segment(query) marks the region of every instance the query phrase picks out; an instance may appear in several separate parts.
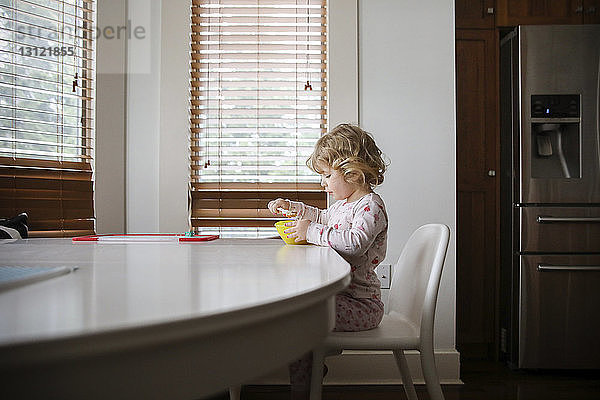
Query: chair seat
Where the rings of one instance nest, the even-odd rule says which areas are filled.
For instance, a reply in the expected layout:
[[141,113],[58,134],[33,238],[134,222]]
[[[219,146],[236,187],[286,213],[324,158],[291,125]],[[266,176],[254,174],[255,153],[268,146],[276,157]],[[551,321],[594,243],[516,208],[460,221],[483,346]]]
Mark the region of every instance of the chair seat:
[[418,327],[406,320],[401,314],[395,313],[385,314],[378,327],[370,330],[355,332],[331,332],[323,344],[324,349],[375,350],[410,349],[419,350],[419,345],[420,341]]

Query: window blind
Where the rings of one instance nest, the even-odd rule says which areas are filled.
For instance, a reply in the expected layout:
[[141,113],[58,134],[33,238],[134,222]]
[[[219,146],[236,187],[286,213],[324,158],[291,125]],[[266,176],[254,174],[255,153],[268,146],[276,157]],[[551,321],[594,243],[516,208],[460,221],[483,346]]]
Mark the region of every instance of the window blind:
[[30,236],[71,236],[94,233],[93,184],[92,180],[94,108],[94,31],[95,3],[91,0],[0,0],[0,217],[10,217],[22,212],[28,212]]
[[265,208],[270,199],[281,197],[302,201],[322,208],[326,207],[326,196],[319,184],[319,178],[305,166],[305,160],[311,154],[314,144],[327,129],[326,60],[326,0],[192,0],[191,81],[191,222],[194,229],[202,231],[212,230],[240,232],[241,227],[272,227],[275,219]]

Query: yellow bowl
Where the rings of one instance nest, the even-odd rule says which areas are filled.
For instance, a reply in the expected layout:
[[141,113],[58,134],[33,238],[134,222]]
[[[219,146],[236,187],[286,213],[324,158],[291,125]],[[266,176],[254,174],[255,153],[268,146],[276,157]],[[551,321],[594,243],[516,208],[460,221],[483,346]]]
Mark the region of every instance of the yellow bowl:
[[274,226],[276,227],[277,231],[286,244],[296,245],[297,244],[307,244],[306,240],[301,241],[297,242],[296,243],[295,238],[287,238],[289,237],[283,231],[291,227],[286,227],[285,224],[289,222],[293,222],[293,220],[283,220],[285,221],[280,221],[276,222]]

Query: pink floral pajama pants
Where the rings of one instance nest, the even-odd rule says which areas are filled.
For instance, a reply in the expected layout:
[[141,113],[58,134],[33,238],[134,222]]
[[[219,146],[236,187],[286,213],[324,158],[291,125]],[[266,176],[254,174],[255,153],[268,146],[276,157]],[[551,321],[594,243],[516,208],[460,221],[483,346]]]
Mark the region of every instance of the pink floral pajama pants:
[[[336,320],[334,331],[360,331],[372,329],[378,326],[384,314],[384,304],[379,300],[367,298],[354,298],[345,294],[338,294],[336,297]],[[289,372],[292,391],[308,391],[310,387],[310,382],[312,367],[312,351],[289,365]]]

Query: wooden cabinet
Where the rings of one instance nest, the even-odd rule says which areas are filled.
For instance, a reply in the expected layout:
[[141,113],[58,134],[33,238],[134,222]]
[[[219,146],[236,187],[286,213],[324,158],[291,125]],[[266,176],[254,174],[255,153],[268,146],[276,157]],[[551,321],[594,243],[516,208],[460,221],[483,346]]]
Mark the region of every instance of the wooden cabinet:
[[497,359],[499,346],[498,328],[499,240],[499,178],[494,176],[494,172],[499,170],[499,148],[498,71],[499,27],[523,25],[581,24],[600,23],[600,0],[455,0],[456,29],[456,121],[457,131],[457,246],[456,297],[457,306],[456,335],[457,347],[463,357]]
[[600,23],[600,13],[599,6],[600,0],[497,0],[497,7],[496,26],[534,25],[569,24]]
[[457,269],[456,273],[457,289],[457,348],[465,358],[496,358],[498,345],[496,337],[498,253],[498,210],[499,178],[495,172],[499,170],[499,157],[497,65],[498,43],[496,29],[456,29],[456,64],[457,160]]
[[495,0],[455,0],[455,13],[456,29],[494,29],[495,25]]

